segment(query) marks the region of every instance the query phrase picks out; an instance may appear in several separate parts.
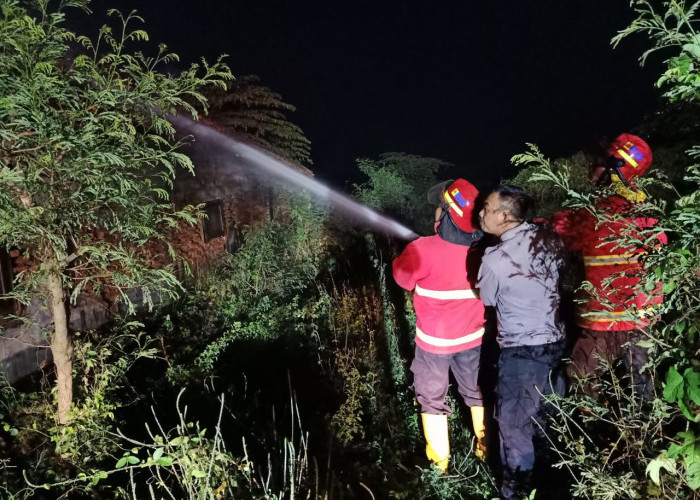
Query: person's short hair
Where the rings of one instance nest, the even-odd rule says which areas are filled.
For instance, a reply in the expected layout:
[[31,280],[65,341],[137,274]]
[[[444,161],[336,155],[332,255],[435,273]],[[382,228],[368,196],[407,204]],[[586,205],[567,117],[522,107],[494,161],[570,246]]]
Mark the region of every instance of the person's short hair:
[[500,208],[509,213],[510,217],[517,221],[524,221],[533,203],[532,199],[520,186],[506,185],[500,185],[493,191],[499,194]]

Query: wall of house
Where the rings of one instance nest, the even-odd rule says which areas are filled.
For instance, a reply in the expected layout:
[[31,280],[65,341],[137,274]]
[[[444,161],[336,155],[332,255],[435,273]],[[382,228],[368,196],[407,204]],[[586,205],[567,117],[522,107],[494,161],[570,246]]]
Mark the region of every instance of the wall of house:
[[[205,222],[201,221],[193,225],[185,223],[181,223],[178,229],[171,231],[167,238],[177,254],[187,261],[193,274],[204,272],[223,254],[227,251],[227,240],[237,237],[244,226],[256,226],[269,217],[267,200],[250,196],[249,198],[225,199],[211,198],[203,202],[221,202],[222,226],[224,230],[222,235],[208,240],[205,239]],[[158,242],[151,242],[144,247],[148,256],[147,262],[150,266],[158,268],[163,267],[171,262],[165,244]]]

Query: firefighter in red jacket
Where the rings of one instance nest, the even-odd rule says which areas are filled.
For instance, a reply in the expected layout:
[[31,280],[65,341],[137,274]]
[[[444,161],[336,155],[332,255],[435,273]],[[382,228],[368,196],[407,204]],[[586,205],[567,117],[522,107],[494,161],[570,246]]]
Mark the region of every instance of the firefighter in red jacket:
[[408,244],[402,254],[393,261],[393,275],[396,282],[403,288],[414,292],[413,303],[416,315],[416,339],[415,356],[411,366],[414,377],[414,390],[421,410],[427,457],[445,473],[450,452],[448,433],[448,415],[452,412],[445,400],[448,391],[450,370],[457,382],[460,395],[470,408],[477,444],[476,455],[483,460],[486,451],[483,400],[477,381],[482,338],[484,333],[485,313],[483,304],[469,284],[466,266],[468,250],[481,234],[472,224],[472,214],[478,191],[472,184],[462,179],[440,183],[428,192],[429,199],[437,204],[435,219],[435,235],[420,238]]
[[[640,284],[645,272],[638,260],[648,249],[624,241],[626,237],[638,237],[652,228],[658,222],[654,219],[633,214],[635,205],[645,200],[646,194],[636,187],[635,180],[649,168],[653,154],[644,140],[632,134],[622,134],[609,145],[607,163],[593,171],[591,179],[599,185],[610,185],[616,193],[598,201],[595,207],[598,216],[586,209],[559,212],[553,217],[552,222],[569,250],[582,252],[585,271],[585,280],[593,286],[579,290],[579,309],[576,322],[582,330],[572,349],[569,377],[582,380],[584,393],[596,398],[602,361],[609,363],[621,358],[630,374],[636,394],[645,399],[651,398],[653,388],[650,373],[642,370],[648,359],[647,350],[635,344],[644,338],[644,332],[662,299],[659,289],[648,295],[642,293]],[[667,243],[665,233],[659,233],[651,245]]]

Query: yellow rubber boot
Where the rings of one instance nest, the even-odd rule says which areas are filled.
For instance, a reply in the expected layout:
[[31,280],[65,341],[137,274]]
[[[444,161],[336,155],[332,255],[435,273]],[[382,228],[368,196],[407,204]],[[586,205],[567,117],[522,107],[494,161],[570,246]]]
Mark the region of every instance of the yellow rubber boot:
[[426,442],[426,454],[429,460],[436,464],[443,474],[446,473],[448,465],[450,452],[448,425],[448,419],[447,415],[439,415],[423,413],[422,416],[423,429]]
[[469,409],[471,410],[472,421],[474,432],[477,442],[476,444],[475,455],[480,461],[485,461],[487,452],[486,439],[485,416],[484,407],[480,406],[473,406]]

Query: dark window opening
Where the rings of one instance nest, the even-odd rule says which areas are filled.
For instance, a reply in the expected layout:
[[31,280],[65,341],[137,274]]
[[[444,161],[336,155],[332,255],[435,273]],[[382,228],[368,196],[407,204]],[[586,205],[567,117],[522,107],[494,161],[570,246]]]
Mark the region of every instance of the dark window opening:
[[9,254],[4,247],[0,247],[0,294],[3,295],[9,293],[12,289],[13,276],[11,259]]
[[242,243],[242,236],[240,231],[236,223],[232,222],[228,227],[226,244],[226,250],[232,254],[236,252],[240,247]]
[[[7,294],[12,290],[13,280],[13,274],[11,258],[8,252],[4,247],[0,247],[0,296],[3,296]],[[0,297],[0,316],[16,312],[14,308],[16,304],[14,300],[2,297]]]
[[206,242],[225,235],[222,207],[221,201],[215,201],[211,202],[206,202],[205,209],[206,218],[203,219],[203,231],[204,241]]

